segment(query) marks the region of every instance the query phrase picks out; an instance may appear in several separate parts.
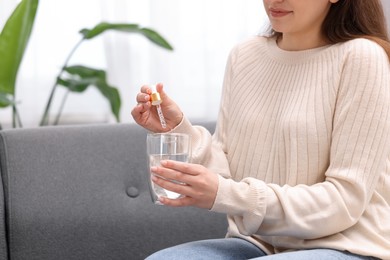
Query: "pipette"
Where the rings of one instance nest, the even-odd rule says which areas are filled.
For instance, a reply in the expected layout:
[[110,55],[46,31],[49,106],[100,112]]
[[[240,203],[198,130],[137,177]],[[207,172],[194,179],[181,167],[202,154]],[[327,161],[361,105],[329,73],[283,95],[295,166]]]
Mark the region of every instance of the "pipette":
[[151,103],[154,106],[156,106],[157,111],[162,128],[166,128],[166,122],[164,117],[162,111],[160,104],[162,103],[162,100],[159,93],[156,90],[155,86],[152,86]]

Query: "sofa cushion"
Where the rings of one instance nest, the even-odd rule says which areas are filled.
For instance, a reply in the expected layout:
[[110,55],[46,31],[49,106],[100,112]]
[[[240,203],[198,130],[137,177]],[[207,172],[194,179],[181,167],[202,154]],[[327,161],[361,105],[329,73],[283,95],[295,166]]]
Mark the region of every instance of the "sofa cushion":
[[188,241],[209,238],[224,237],[227,227],[225,216],[196,208],[170,208],[153,204],[150,197],[148,185],[148,170],[145,143],[146,131],[137,125],[127,124],[108,125],[45,127],[31,129],[11,130],[0,132],[1,157],[6,156],[6,163],[2,160],[1,171],[4,184],[8,230],[9,256],[13,259],[142,259],[147,255],[161,248]]
[[[4,159],[2,155],[0,157],[0,260],[4,260],[8,259],[8,252],[6,238],[5,209],[4,197],[3,180],[1,177],[2,168],[1,165],[6,163],[5,157]],[[2,154],[2,149],[0,146],[0,156]],[[2,161],[3,158],[4,160]]]

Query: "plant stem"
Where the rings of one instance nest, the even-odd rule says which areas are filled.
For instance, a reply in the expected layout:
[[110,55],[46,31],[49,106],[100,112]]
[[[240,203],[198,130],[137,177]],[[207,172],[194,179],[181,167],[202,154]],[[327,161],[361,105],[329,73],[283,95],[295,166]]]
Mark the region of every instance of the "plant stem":
[[49,124],[49,120],[48,116],[49,112],[53,99],[55,91],[58,85],[57,82],[61,75],[64,71],[70,59],[73,55],[77,48],[78,48],[85,38],[83,37],[73,48],[66,59],[59,73],[56,78],[56,80],[53,86],[47,103],[45,109],[43,116],[41,120],[40,125],[41,126]]
[[12,105],[12,128],[16,128],[16,109],[15,105]]
[[14,107],[16,116],[18,123],[19,127],[22,128],[23,128],[23,127],[20,115],[16,106],[16,104]]
[[68,89],[67,91],[63,97],[60,108],[58,112],[55,120],[53,124],[54,125],[58,125],[60,117],[62,113],[65,103],[70,92]]
[[12,127],[15,128],[19,126],[21,128],[23,127],[20,116],[17,109],[15,104],[13,105],[12,106]]

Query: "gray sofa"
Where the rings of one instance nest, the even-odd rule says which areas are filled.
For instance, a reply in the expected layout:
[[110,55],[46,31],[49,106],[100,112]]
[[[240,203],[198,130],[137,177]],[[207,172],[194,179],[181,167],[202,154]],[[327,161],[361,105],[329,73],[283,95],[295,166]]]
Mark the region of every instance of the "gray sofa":
[[[148,185],[148,171],[145,147],[146,131],[136,124],[109,124],[107,125],[89,125],[46,127],[26,129],[13,129],[0,131],[0,259],[134,259],[143,259],[152,252],[173,245],[193,240],[223,237],[226,232],[227,223],[224,215],[195,208],[173,208],[155,205],[151,202]],[[214,123],[204,123],[212,132]]]

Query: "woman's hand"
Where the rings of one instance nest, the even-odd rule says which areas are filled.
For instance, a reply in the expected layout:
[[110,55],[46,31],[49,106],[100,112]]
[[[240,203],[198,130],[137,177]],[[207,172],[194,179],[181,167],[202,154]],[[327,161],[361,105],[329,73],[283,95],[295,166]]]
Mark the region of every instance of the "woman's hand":
[[[177,199],[169,199],[165,197],[158,198],[162,204],[175,207],[190,206],[195,206],[200,208],[211,209],[214,203],[216,197],[218,186],[218,176],[201,165],[168,160],[169,161],[161,161],[161,167],[152,167],[151,170],[154,175],[152,177],[153,182],[163,188],[184,195]],[[176,182],[169,181],[171,180]]]
[[162,100],[161,107],[166,123],[166,128],[162,128],[159,118],[156,107],[151,105],[151,98],[152,90],[149,86],[145,85],[141,87],[140,93],[138,93],[136,98],[137,104],[133,109],[131,113],[136,123],[149,130],[153,132],[165,132],[169,131],[177,126],[181,121],[183,117],[183,114],[180,109],[173,100],[170,99],[166,94],[163,89],[163,84],[160,83],[156,85],[156,89],[160,96]]

